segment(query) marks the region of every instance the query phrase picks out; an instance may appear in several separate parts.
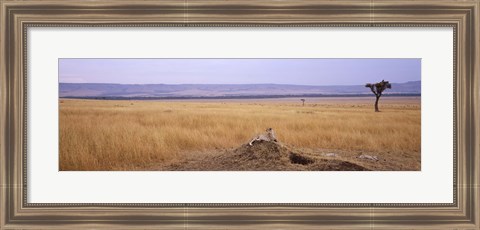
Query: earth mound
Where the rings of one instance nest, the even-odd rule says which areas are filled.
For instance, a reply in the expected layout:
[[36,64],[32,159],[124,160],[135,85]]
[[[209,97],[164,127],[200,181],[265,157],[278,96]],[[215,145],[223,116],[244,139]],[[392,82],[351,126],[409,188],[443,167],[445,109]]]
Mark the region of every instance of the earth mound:
[[369,169],[354,163],[338,159],[325,158],[319,155],[303,153],[295,151],[288,147],[276,142],[266,141],[258,141],[251,145],[245,144],[233,150],[226,150],[219,154],[204,157],[201,159],[190,160],[181,164],[177,164],[170,170],[206,171],[369,171]]

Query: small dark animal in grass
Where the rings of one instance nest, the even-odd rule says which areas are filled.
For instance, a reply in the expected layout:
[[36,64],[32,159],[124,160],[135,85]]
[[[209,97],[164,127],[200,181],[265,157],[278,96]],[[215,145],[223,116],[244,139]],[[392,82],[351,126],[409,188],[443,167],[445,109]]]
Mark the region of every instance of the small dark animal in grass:
[[377,83],[367,83],[365,86],[365,87],[370,88],[376,97],[375,106],[375,112],[379,112],[378,106],[378,102],[380,98],[382,95],[383,91],[387,89],[391,89],[391,84],[387,81],[382,80],[381,82]]
[[257,141],[269,141],[277,142],[277,140],[275,136],[275,134],[272,128],[268,128],[267,127],[266,132],[267,133],[261,134],[252,139],[249,143],[249,144],[251,147],[253,143]]
[[301,99],[302,103],[303,103],[302,106],[306,105],[305,104],[305,99]]

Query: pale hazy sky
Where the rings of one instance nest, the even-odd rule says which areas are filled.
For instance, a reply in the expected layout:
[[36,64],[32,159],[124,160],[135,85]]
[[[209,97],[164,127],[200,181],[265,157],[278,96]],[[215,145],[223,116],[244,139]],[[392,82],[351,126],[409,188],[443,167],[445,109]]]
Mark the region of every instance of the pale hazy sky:
[[377,82],[383,79],[397,83],[421,80],[421,59],[415,58],[407,59],[59,59],[59,83],[108,83],[131,84],[260,84],[264,83],[310,85],[356,85],[371,82]]

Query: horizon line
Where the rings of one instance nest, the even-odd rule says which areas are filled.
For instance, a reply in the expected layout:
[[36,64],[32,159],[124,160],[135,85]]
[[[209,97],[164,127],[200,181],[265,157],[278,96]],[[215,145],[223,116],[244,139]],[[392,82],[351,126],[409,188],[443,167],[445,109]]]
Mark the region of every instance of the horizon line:
[[[289,84],[267,83],[242,83],[238,84],[232,83],[228,83],[224,84],[220,83],[185,83],[174,84],[162,83],[105,83],[85,82],[59,82],[59,84],[100,84],[121,85],[284,85],[305,86],[349,86],[360,85],[362,84],[358,84],[332,85],[319,85]],[[402,84],[412,82],[421,82],[421,80],[412,80],[414,81],[398,82],[393,82],[393,84]]]

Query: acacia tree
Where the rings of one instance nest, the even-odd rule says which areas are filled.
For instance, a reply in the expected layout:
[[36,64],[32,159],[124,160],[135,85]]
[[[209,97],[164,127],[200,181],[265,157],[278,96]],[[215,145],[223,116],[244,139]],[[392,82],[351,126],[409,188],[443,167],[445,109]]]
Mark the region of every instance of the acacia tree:
[[379,112],[378,106],[378,102],[380,98],[382,95],[383,91],[387,89],[391,89],[391,84],[387,81],[382,80],[381,82],[375,83],[367,83],[365,86],[365,87],[370,88],[376,97],[375,106],[375,112]]
[[302,103],[303,103],[302,105],[303,107],[305,103],[305,99],[301,99]]

